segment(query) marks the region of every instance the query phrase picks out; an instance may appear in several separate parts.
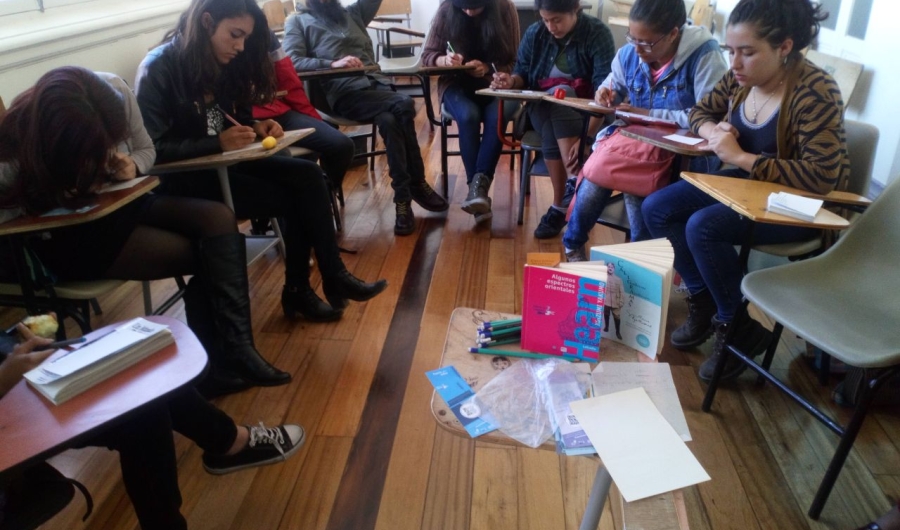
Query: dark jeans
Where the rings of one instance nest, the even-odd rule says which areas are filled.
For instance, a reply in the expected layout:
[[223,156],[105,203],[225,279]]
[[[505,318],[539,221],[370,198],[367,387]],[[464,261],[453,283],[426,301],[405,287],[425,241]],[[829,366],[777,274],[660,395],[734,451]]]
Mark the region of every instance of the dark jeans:
[[351,120],[366,121],[374,121],[384,139],[394,195],[394,202],[407,202],[411,201],[410,185],[425,180],[425,170],[414,122],[416,112],[413,100],[409,96],[392,91],[386,86],[373,82],[372,88],[365,90],[355,90],[341,96],[333,105],[333,110],[339,115]]
[[230,417],[200,396],[194,388],[179,391],[168,400],[143,407],[136,416],[107,430],[90,440],[88,444],[103,446],[118,451],[124,484],[143,530],[178,530],[188,528],[180,510],[182,500],[177,479],[177,465],[172,430],[180,432],[197,443],[203,450],[218,454],[226,453],[234,442],[237,432],[235,424]]
[[[238,164],[228,169],[236,216],[240,219],[266,218],[275,217],[284,219],[283,233],[286,247],[286,284],[296,286],[308,285],[310,249],[314,250],[323,276],[335,275],[344,268],[336,241],[328,191],[322,169],[311,161],[278,155],[263,159]],[[205,170],[164,175],[161,193],[223,201],[215,170]]]
[[298,141],[293,145],[310,149],[319,153],[319,162],[322,168],[336,189],[340,188],[347,170],[354,156],[354,143],[348,136],[323,121],[295,111],[291,111],[274,118],[285,130],[294,130],[308,128],[316,129],[314,133]]
[[[528,103],[526,109],[533,128],[541,135],[542,143],[542,154],[546,160],[562,160],[557,138],[567,138],[580,137],[583,130],[584,120],[581,115],[573,109],[549,102],[538,101]],[[573,87],[565,85],[551,88],[547,92],[552,94],[556,88],[563,88],[566,92],[566,97],[576,97]]]
[[[482,173],[492,178],[500,158],[503,145],[496,131],[500,100],[492,97],[475,95],[474,91],[468,90],[457,84],[452,84],[445,90],[442,101],[457,123],[459,147],[466,172],[467,183],[471,183],[475,174]],[[515,112],[516,105],[510,102],[504,105],[504,123],[508,123]],[[482,124],[484,133],[482,137]]]
[[[589,234],[601,215],[613,191],[597,185],[583,178],[577,189],[574,205],[562,240],[564,245],[568,249],[576,249],[583,246],[589,240]],[[624,194],[625,206],[631,230],[631,241],[642,241],[651,238],[641,215],[641,205],[644,199],[630,194]]]
[[[720,321],[731,322],[742,299],[740,286],[744,271],[735,246],[743,243],[748,230],[753,228],[753,243],[768,244],[800,241],[814,236],[819,232],[815,229],[791,227],[760,223],[755,225],[709,195],[685,181],[679,181],[651,194],[643,201],[642,212],[648,228],[654,238],[666,237],[672,243],[675,254],[674,267],[682,276],[691,296],[707,288],[717,304],[717,316]],[[733,176],[746,172],[726,171],[718,174]]]

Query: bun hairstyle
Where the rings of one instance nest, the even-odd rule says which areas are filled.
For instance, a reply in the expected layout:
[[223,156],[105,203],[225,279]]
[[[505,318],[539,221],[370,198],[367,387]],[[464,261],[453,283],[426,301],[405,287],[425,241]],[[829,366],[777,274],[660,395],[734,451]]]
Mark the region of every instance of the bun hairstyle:
[[580,0],[535,0],[535,10],[542,10],[555,13],[567,13],[581,11]]
[[[189,84],[201,91],[213,91],[221,81],[229,94],[242,104],[268,103],[274,99],[276,88],[275,71],[268,56],[270,34],[265,16],[255,0],[193,0],[187,10],[180,15],[177,25],[164,36],[162,43],[173,41]],[[222,20],[240,17],[245,15],[251,16],[254,22],[254,30],[246,39],[243,51],[225,66],[219,65],[213,54],[210,38]]]
[[30,214],[40,213],[54,207],[75,203],[69,199],[89,194],[92,187],[107,175],[107,166],[111,150],[128,136],[129,128],[121,96],[109,84],[87,69],[71,66],[53,69],[43,75],[36,84],[15,98],[0,124],[0,160],[17,164],[19,177],[5,207],[22,206]]
[[629,15],[629,20],[640,23],[651,29],[654,33],[667,34],[674,28],[680,28],[687,22],[687,15],[683,0],[636,0],[632,6]]
[[766,41],[773,47],[777,47],[789,38],[793,40],[792,58],[800,57],[800,51],[813,43],[819,32],[821,22],[829,16],[818,4],[814,4],[807,0],[741,0],[735,7],[729,16],[728,25],[746,24],[754,26],[758,37]]

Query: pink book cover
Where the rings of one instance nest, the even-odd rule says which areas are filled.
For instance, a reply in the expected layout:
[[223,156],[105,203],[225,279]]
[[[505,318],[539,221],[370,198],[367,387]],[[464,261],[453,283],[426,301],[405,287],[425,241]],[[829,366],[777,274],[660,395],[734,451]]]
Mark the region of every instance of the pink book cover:
[[522,314],[522,348],[529,351],[594,362],[598,361],[606,284],[602,281],[560,269],[525,265],[523,284],[524,288]]

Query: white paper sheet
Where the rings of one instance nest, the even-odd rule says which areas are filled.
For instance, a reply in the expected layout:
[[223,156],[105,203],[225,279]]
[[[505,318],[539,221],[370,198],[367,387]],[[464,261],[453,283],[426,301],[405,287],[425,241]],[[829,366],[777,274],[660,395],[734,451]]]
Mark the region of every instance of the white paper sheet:
[[710,480],[709,476],[675,431],[656,408],[642,387],[571,403],[572,410],[582,426],[626,501],[630,502]]
[[677,134],[671,134],[663,137],[664,138],[675,142],[682,143],[689,145],[696,145],[704,141],[704,139],[691,137],[686,136]]
[[601,396],[636,388],[644,388],[651,400],[658,410],[684,441],[692,440],[686,420],[679,400],[669,364],[665,363],[605,362],[600,362],[592,373],[594,396]]
[[117,182],[108,184],[100,189],[98,193],[106,193],[130,188],[138,184],[147,178],[146,176],[142,177],[138,177],[124,181]]

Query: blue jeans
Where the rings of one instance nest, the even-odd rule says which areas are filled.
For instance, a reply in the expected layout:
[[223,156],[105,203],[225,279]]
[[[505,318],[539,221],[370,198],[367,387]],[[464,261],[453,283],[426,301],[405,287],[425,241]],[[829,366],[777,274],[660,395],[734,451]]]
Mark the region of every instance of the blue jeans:
[[[482,173],[492,178],[499,160],[503,146],[499,136],[496,132],[500,100],[496,98],[476,95],[457,84],[452,84],[444,90],[442,102],[456,121],[459,135],[458,139],[461,155],[466,172],[466,183],[471,183],[475,174]],[[508,123],[515,112],[516,104],[509,102],[504,105],[504,123]],[[481,135],[482,123],[485,134]]]
[[[568,249],[575,249],[581,247],[588,241],[590,232],[597,222],[605,207],[613,191],[590,182],[586,179],[582,179],[575,196],[575,205],[571,213],[565,234],[562,240],[564,245]],[[644,199],[630,194],[624,194],[625,206],[631,228],[631,241],[642,241],[650,238],[650,234],[645,225],[641,213],[641,205]]]
[[[642,212],[648,228],[654,238],[666,237],[673,246],[675,255],[674,266],[682,277],[691,296],[708,289],[717,306],[717,318],[724,322],[732,321],[742,298],[740,287],[743,271],[735,246],[743,243],[748,230],[753,228],[754,244],[773,244],[804,240],[816,235],[819,230],[759,223],[755,225],[709,195],[685,181],[679,181],[651,194],[643,203]],[[736,172],[720,172],[726,175],[734,175]]]

